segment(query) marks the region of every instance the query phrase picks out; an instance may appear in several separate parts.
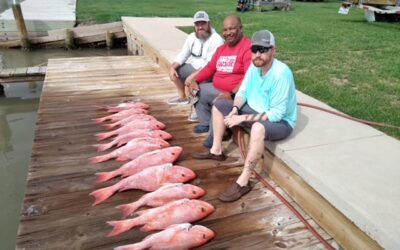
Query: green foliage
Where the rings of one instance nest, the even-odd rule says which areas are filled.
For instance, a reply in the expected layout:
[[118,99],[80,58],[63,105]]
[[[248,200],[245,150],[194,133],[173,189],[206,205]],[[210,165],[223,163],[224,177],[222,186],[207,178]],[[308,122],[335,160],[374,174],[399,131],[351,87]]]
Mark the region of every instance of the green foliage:
[[[398,43],[400,39],[400,25],[396,23],[369,23],[365,21],[362,10],[352,9],[349,15],[345,16],[337,14],[340,2],[292,2],[293,12],[275,11],[237,13],[235,10],[237,1],[227,0],[175,0],[165,1],[143,0],[79,0],[78,5],[78,21],[83,22],[92,22],[101,23],[121,20],[119,16],[159,16],[190,17],[198,10],[205,10],[210,14],[215,28],[220,32],[224,17],[230,14],[238,14],[241,18],[244,25],[245,34],[249,36],[256,31],[262,29],[268,29],[275,34],[278,49],[277,58],[287,63],[292,69],[295,76],[297,88],[303,92],[316,98],[354,117],[392,124],[400,126],[400,58],[398,50]],[[400,129],[381,129],[385,132],[400,139]],[[187,32],[191,32],[193,28],[183,28]]]

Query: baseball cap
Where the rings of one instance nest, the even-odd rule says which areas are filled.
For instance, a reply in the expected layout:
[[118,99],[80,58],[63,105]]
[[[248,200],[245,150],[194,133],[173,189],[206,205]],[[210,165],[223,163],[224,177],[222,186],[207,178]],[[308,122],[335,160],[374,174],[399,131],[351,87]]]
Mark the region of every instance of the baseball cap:
[[193,18],[194,19],[194,23],[198,22],[199,21],[203,21],[208,22],[210,21],[209,16],[205,11],[200,11],[196,12]]
[[252,46],[275,47],[275,40],[274,36],[270,31],[266,30],[261,30],[254,33],[251,40],[252,40]]

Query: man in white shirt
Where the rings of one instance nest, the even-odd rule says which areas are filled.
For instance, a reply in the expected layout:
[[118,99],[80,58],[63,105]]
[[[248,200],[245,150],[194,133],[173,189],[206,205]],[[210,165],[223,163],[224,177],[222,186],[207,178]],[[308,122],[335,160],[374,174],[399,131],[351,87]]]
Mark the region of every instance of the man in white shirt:
[[[185,92],[185,82],[195,76],[196,73],[210,61],[217,48],[225,42],[220,35],[212,28],[209,16],[205,11],[197,11],[194,16],[194,27],[195,31],[188,36],[181,51],[175,59],[171,66],[169,75],[171,80],[175,83],[178,93],[178,97],[171,98],[168,102],[170,104],[188,104],[189,102]],[[191,63],[186,63],[190,57]]]

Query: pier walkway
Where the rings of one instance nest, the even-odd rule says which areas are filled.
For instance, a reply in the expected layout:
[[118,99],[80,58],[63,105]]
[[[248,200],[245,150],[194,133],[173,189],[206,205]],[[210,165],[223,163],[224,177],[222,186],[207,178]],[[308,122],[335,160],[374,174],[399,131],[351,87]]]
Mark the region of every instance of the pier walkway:
[[[191,182],[205,189],[208,193],[202,199],[208,201],[216,207],[216,211],[210,216],[198,223],[208,227],[216,232],[216,238],[200,249],[270,249],[283,248],[324,249],[321,244],[291,212],[287,207],[259,182],[252,192],[236,202],[230,203],[221,203],[217,198],[218,194],[230,184],[241,171],[242,161],[234,144],[227,142],[229,159],[223,162],[193,160],[190,155],[202,149],[201,143],[204,137],[193,133],[194,124],[187,121],[188,106],[169,106],[167,100],[175,95],[175,89],[165,70],[147,56],[124,56],[120,57],[94,57],[53,59],[49,60],[39,107],[31,164],[29,168],[26,193],[22,210],[17,239],[17,249],[107,249],[140,241],[148,234],[135,229],[115,237],[105,237],[111,228],[105,221],[121,219],[121,213],[115,206],[137,200],[144,192],[133,190],[116,194],[103,203],[92,208],[93,199],[89,193],[102,187],[109,186],[119,180],[114,180],[104,184],[95,184],[95,172],[114,170],[122,164],[115,161],[90,165],[87,158],[101,154],[91,145],[97,143],[94,134],[105,130],[91,120],[107,114],[99,108],[129,100],[143,101],[151,105],[151,114],[159,120],[167,125],[166,131],[175,136],[170,144],[181,146],[184,150],[176,165],[189,167],[196,172],[197,178]],[[307,214],[303,213],[304,217],[311,223],[328,242],[338,247],[334,240],[313,222]],[[293,206],[298,206],[283,191],[277,188]]]
[[[264,155],[265,168],[273,179],[284,189],[345,248],[354,249],[373,249],[382,247],[386,249],[400,249],[400,141],[387,135],[372,127],[316,110],[299,106],[299,112],[298,123],[292,135],[286,140],[266,145],[269,152]],[[182,18],[175,24],[176,18],[150,18],[122,17],[123,24],[128,38],[133,39],[127,43],[136,44],[130,47],[140,49],[163,67],[169,66],[183,44],[187,34],[176,28],[184,23],[192,25],[192,18]],[[334,110],[327,105],[298,91],[298,101]]]

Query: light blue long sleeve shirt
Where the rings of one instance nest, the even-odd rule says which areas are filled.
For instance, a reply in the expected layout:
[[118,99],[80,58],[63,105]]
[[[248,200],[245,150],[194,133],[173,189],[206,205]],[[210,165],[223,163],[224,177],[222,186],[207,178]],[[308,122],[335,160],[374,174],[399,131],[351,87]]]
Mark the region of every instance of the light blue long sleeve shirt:
[[285,119],[292,128],[295,128],[297,117],[297,100],[294,80],[292,72],[288,66],[282,62],[274,58],[271,68],[265,75],[261,75],[261,69],[251,64],[239,89],[237,95],[241,97],[251,108],[260,113],[265,112],[270,122],[278,122]]

